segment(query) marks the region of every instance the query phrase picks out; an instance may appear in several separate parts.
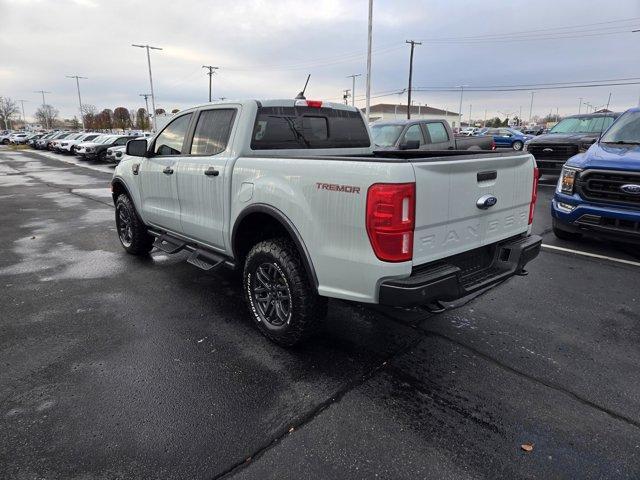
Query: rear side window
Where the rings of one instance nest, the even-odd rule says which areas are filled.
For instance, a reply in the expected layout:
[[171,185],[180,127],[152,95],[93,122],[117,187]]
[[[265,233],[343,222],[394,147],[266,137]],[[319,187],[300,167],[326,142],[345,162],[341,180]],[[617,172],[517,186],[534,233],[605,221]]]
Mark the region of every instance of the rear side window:
[[252,137],[251,146],[252,150],[288,149],[355,148],[370,147],[370,141],[366,126],[359,112],[354,111],[325,108],[293,107],[259,107]]
[[182,153],[182,148],[184,140],[190,121],[192,113],[189,113],[178,118],[169,123],[166,127],[155,140],[154,153],[158,155],[178,155]]
[[436,143],[447,142],[449,141],[448,133],[445,127],[442,123],[438,122],[428,123],[426,125],[428,133],[432,143]]
[[190,153],[194,155],[215,155],[225,150],[228,142],[235,115],[235,109],[215,109],[201,112],[196,127]]

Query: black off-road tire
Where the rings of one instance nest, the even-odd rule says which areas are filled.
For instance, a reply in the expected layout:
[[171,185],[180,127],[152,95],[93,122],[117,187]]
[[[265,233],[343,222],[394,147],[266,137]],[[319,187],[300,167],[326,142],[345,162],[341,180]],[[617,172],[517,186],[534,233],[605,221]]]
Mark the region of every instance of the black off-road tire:
[[115,217],[116,221],[116,227],[119,239],[124,249],[131,254],[140,256],[148,254],[153,247],[154,237],[149,232],[137,213],[134,205],[129,196],[123,193],[119,195],[116,201]]
[[[291,347],[306,339],[317,331],[327,312],[327,299],[318,295],[315,291],[302,263],[298,250],[289,239],[277,238],[260,242],[254,246],[246,257],[243,275],[243,286],[244,294],[251,318],[262,333],[277,344],[286,347]],[[263,308],[265,301],[259,302],[256,287],[264,290],[264,283],[259,283],[259,268],[269,268],[277,279],[274,289],[281,288],[289,297],[288,321],[279,326],[266,319]],[[280,317],[275,321],[282,321]]]

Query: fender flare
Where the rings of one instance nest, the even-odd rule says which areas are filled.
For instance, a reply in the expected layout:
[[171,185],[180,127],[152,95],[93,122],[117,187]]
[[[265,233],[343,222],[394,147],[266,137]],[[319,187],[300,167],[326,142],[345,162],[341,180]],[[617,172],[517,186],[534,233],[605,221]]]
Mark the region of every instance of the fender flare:
[[[133,203],[134,199],[131,194],[129,189],[124,181],[121,177],[114,177],[110,183],[112,192],[112,198],[113,196],[113,188],[116,184],[122,187]],[[113,197],[114,204],[117,199]]]
[[285,214],[275,207],[265,204],[257,203],[249,206],[242,210],[235,220],[231,236],[231,244],[234,258],[238,259],[238,255],[235,249],[237,229],[245,217],[253,213],[263,213],[272,217],[283,226],[293,240],[300,254],[303,265],[313,287],[317,290],[319,284],[315,270],[310,256],[302,237],[293,223]]

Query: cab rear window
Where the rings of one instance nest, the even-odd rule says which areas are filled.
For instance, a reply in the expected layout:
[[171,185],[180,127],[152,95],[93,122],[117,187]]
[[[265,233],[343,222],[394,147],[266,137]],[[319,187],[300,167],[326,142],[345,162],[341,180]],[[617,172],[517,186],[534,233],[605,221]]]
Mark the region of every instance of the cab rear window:
[[295,107],[259,107],[252,136],[251,149],[256,150],[293,149],[358,148],[369,147],[370,143],[368,132],[361,115],[354,111],[325,108]]

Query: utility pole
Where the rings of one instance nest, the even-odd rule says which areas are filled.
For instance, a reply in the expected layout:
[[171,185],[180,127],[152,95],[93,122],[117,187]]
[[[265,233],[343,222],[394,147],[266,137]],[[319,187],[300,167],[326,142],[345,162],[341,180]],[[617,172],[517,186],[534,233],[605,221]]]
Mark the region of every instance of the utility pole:
[[407,106],[408,104],[407,115],[407,119],[411,119],[411,104],[412,82],[413,58],[415,45],[422,45],[422,43],[411,40],[408,40],[404,42],[411,45],[410,52],[409,72],[408,87],[408,99]]
[[151,96],[153,112],[153,122],[154,132],[156,129],[156,117],[155,98],[152,77],[151,65],[150,60],[150,50],[162,50],[162,48],[145,45],[133,44],[131,45],[138,48],[142,48],[146,49],[148,63],[149,77],[150,82]]
[[355,81],[356,77],[358,77],[362,75],[363,74],[351,74],[353,75],[349,75],[345,78],[352,78],[352,85],[351,94],[352,102],[352,106],[355,106]]
[[523,125],[522,124],[522,106],[519,107],[518,125],[519,126]]
[[83,130],[85,130],[85,125],[83,112],[82,107],[82,103],[79,84],[79,79],[87,79],[87,77],[83,77],[76,75],[67,75],[66,78],[71,78],[76,80],[78,97],[79,101],[79,107],[80,117],[82,125]]
[[145,101],[147,117],[148,117],[148,121],[150,118],[149,107],[148,102],[148,98],[152,95],[148,94],[140,94],[138,95],[144,97]]
[[343,90],[343,97],[345,105],[348,105],[348,99],[350,96],[350,92],[352,91],[348,89],[344,89],[346,90]]
[[46,111],[45,93],[52,93],[47,91],[41,90],[38,91],[34,91],[34,93],[41,93],[42,95],[42,100],[43,112],[45,119],[45,126],[48,130],[50,128],[49,123],[49,118]]
[[459,126],[458,124],[459,131],[461,130],[462,116],[463,95],[464,89],[464,88],[469,85],[460,85],[457,87],[461,89],[460,94],[459,116]]
[[215,72],[215,70],[219,69],[221,67],[207,65],[203,65],[202,68],[208,69],[207,75],[209,76],[209,102],[213,101],[212,100],[212,77]]
[[581,110],[583,99],[583,97],[579,97],[579,107],[578,114],[582,113],[581,112]]
[[531,94],[530,111],[529,121],[531,124],[532,120],[532,111],[533,105],[534,93],[536,93],[532,91]]
[[28,102],[28,100],[25,100],[21,99],[17,101],[19,101],[21,102],[22,108],[22,120],[26,128],[26,119],[24,107],[24,102]]
[[370,106],[371,84],[371,66],[372,44],[372,30],[373,0],[369,0],[368,15],[368,32],[367,55],[367,63],[366,86],[366,95],[365,93],[366,101],[366,119],[369,123],[370,115]]

